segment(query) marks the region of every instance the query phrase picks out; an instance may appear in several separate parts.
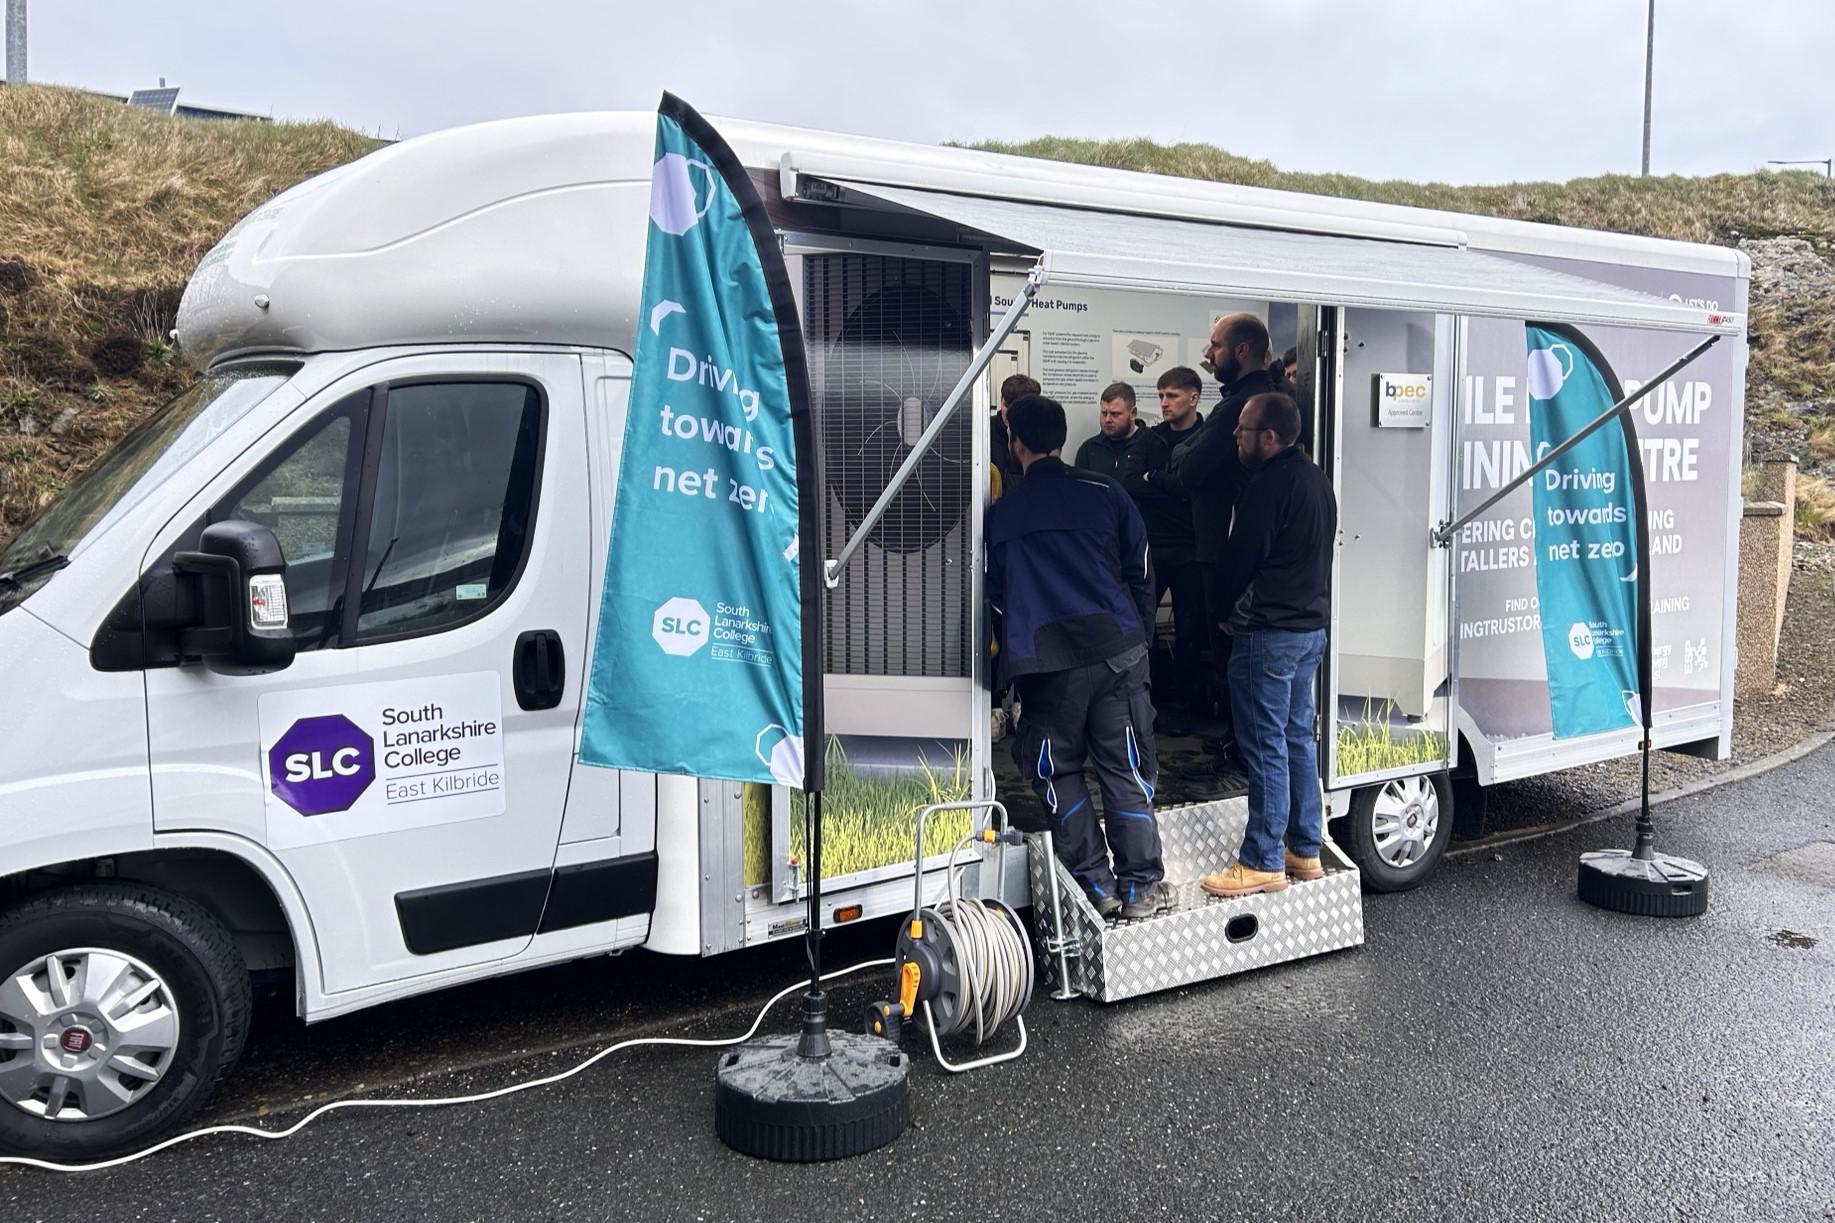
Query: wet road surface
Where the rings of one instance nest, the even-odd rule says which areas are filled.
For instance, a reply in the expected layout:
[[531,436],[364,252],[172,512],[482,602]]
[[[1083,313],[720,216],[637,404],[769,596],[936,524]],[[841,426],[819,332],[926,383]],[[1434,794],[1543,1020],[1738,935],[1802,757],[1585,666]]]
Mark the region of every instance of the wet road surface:
[[[858,1159],[814,1168],[764,1164],[728,1153],[711,1130],[713,1052],[644,1049],[618,1055],[566,1084],[488,1104],[429,1112],[336,1114],[282,1144],[211,1138],[127,1169],[72,1178],[0,1169],[0,1219],[841,1219],[1142,1219],[1835,1219],[1835,747],[1785,768],[1659,808],[1662,848],[1706,860],[1715,871],[1708,915],[1665,923],[1596,912],[1574,899],[1575,857],[1584,849],[1630,844],[1630,817],[1450,859],[1424,891],[1367,899],[1365,947],[1110,1007],[1035,999],[1032,1050],[1019,1062],[959,1077],[942,1073],[925,1051],[914,1062],[915,1126],[893,1146]],[[641,955],[593,961],[408,1001],[305,1030],[270,1005],[243,1070],[210,1110],[215,1121],[272,1109],[271,1126],[312,1102],[360,1089],[424,1095],[477,1091],[569,1067],[601,1040],[644,1034],[719,1036],[743,1030],[757,1004],[802,971],[798,948],[775,947],[704,963]],[[827,954],[836,966],[887,953],[885,925],[837,933]],[[848,1024],[889,982],[879,973],[833,989],[833,1013]],[[766,1028],[791,1030],[791,1003]]]

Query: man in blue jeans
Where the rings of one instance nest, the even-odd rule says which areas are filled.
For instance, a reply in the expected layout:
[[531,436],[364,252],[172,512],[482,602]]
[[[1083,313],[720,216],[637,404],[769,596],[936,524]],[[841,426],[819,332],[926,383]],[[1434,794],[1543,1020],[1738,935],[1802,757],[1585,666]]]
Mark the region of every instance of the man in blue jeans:
[[1237,862],[1201,881],[1206,892],[1227,898],[1286,889],[1289,875],[1301,881],[1321,878],[1322,806],[1314,729],[1314,681],[1325,648],[1331,557],[1337,526],[1337,508],[1328,477],[1295,447],[1302,427],[1299,410],[1288,394],[1258,394],[1244,405],[1234,432],[1238,457],[1252,475],[1238,502],[1218,584],[1223,599],[1211,609],[1233,641],[1228,670],[1237,744],[1248,771],[1249,819]]

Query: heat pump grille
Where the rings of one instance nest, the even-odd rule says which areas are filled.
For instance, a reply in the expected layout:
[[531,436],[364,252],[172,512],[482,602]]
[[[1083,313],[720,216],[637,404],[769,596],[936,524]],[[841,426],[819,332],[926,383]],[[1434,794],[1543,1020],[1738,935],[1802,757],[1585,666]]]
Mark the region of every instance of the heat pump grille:
[[[880,495],[973,356],[971,265],[874,254],[836,253],[804,256],[804,308],[827,491],[826,556],[834,556]],[[970,647],[973,543],[970,530],[973,408],[960,408],[853,560],[827,606],[827,670],[833,674],[964,678],[972,672]]]

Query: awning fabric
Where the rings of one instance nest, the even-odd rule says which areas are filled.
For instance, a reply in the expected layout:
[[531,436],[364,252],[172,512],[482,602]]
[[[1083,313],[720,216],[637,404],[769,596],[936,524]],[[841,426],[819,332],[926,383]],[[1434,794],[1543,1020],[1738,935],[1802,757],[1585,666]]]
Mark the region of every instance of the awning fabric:
[[1741,331],[1741,319],[1640,292],[1462,247],[1295,232],[1009,201],[836,179],[823,181],[840,190],[842,202],[926,214],[1040,254],[1045,285],[1275,300],[1730,334]]

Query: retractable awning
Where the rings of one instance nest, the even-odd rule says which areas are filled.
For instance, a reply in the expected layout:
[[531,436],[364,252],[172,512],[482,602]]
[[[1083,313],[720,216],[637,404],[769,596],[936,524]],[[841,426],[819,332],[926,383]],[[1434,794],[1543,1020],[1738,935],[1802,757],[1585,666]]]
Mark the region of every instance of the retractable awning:
[[1724,334],[1738,334],[1741,318],[1466,248],[1454,241],[1389,241],[1081,209],[835,179],[821,179],[823,196],[839,203],[928,215],[1039,255],[1043,284],[1065,287],[1101,288],[1398,309]]

